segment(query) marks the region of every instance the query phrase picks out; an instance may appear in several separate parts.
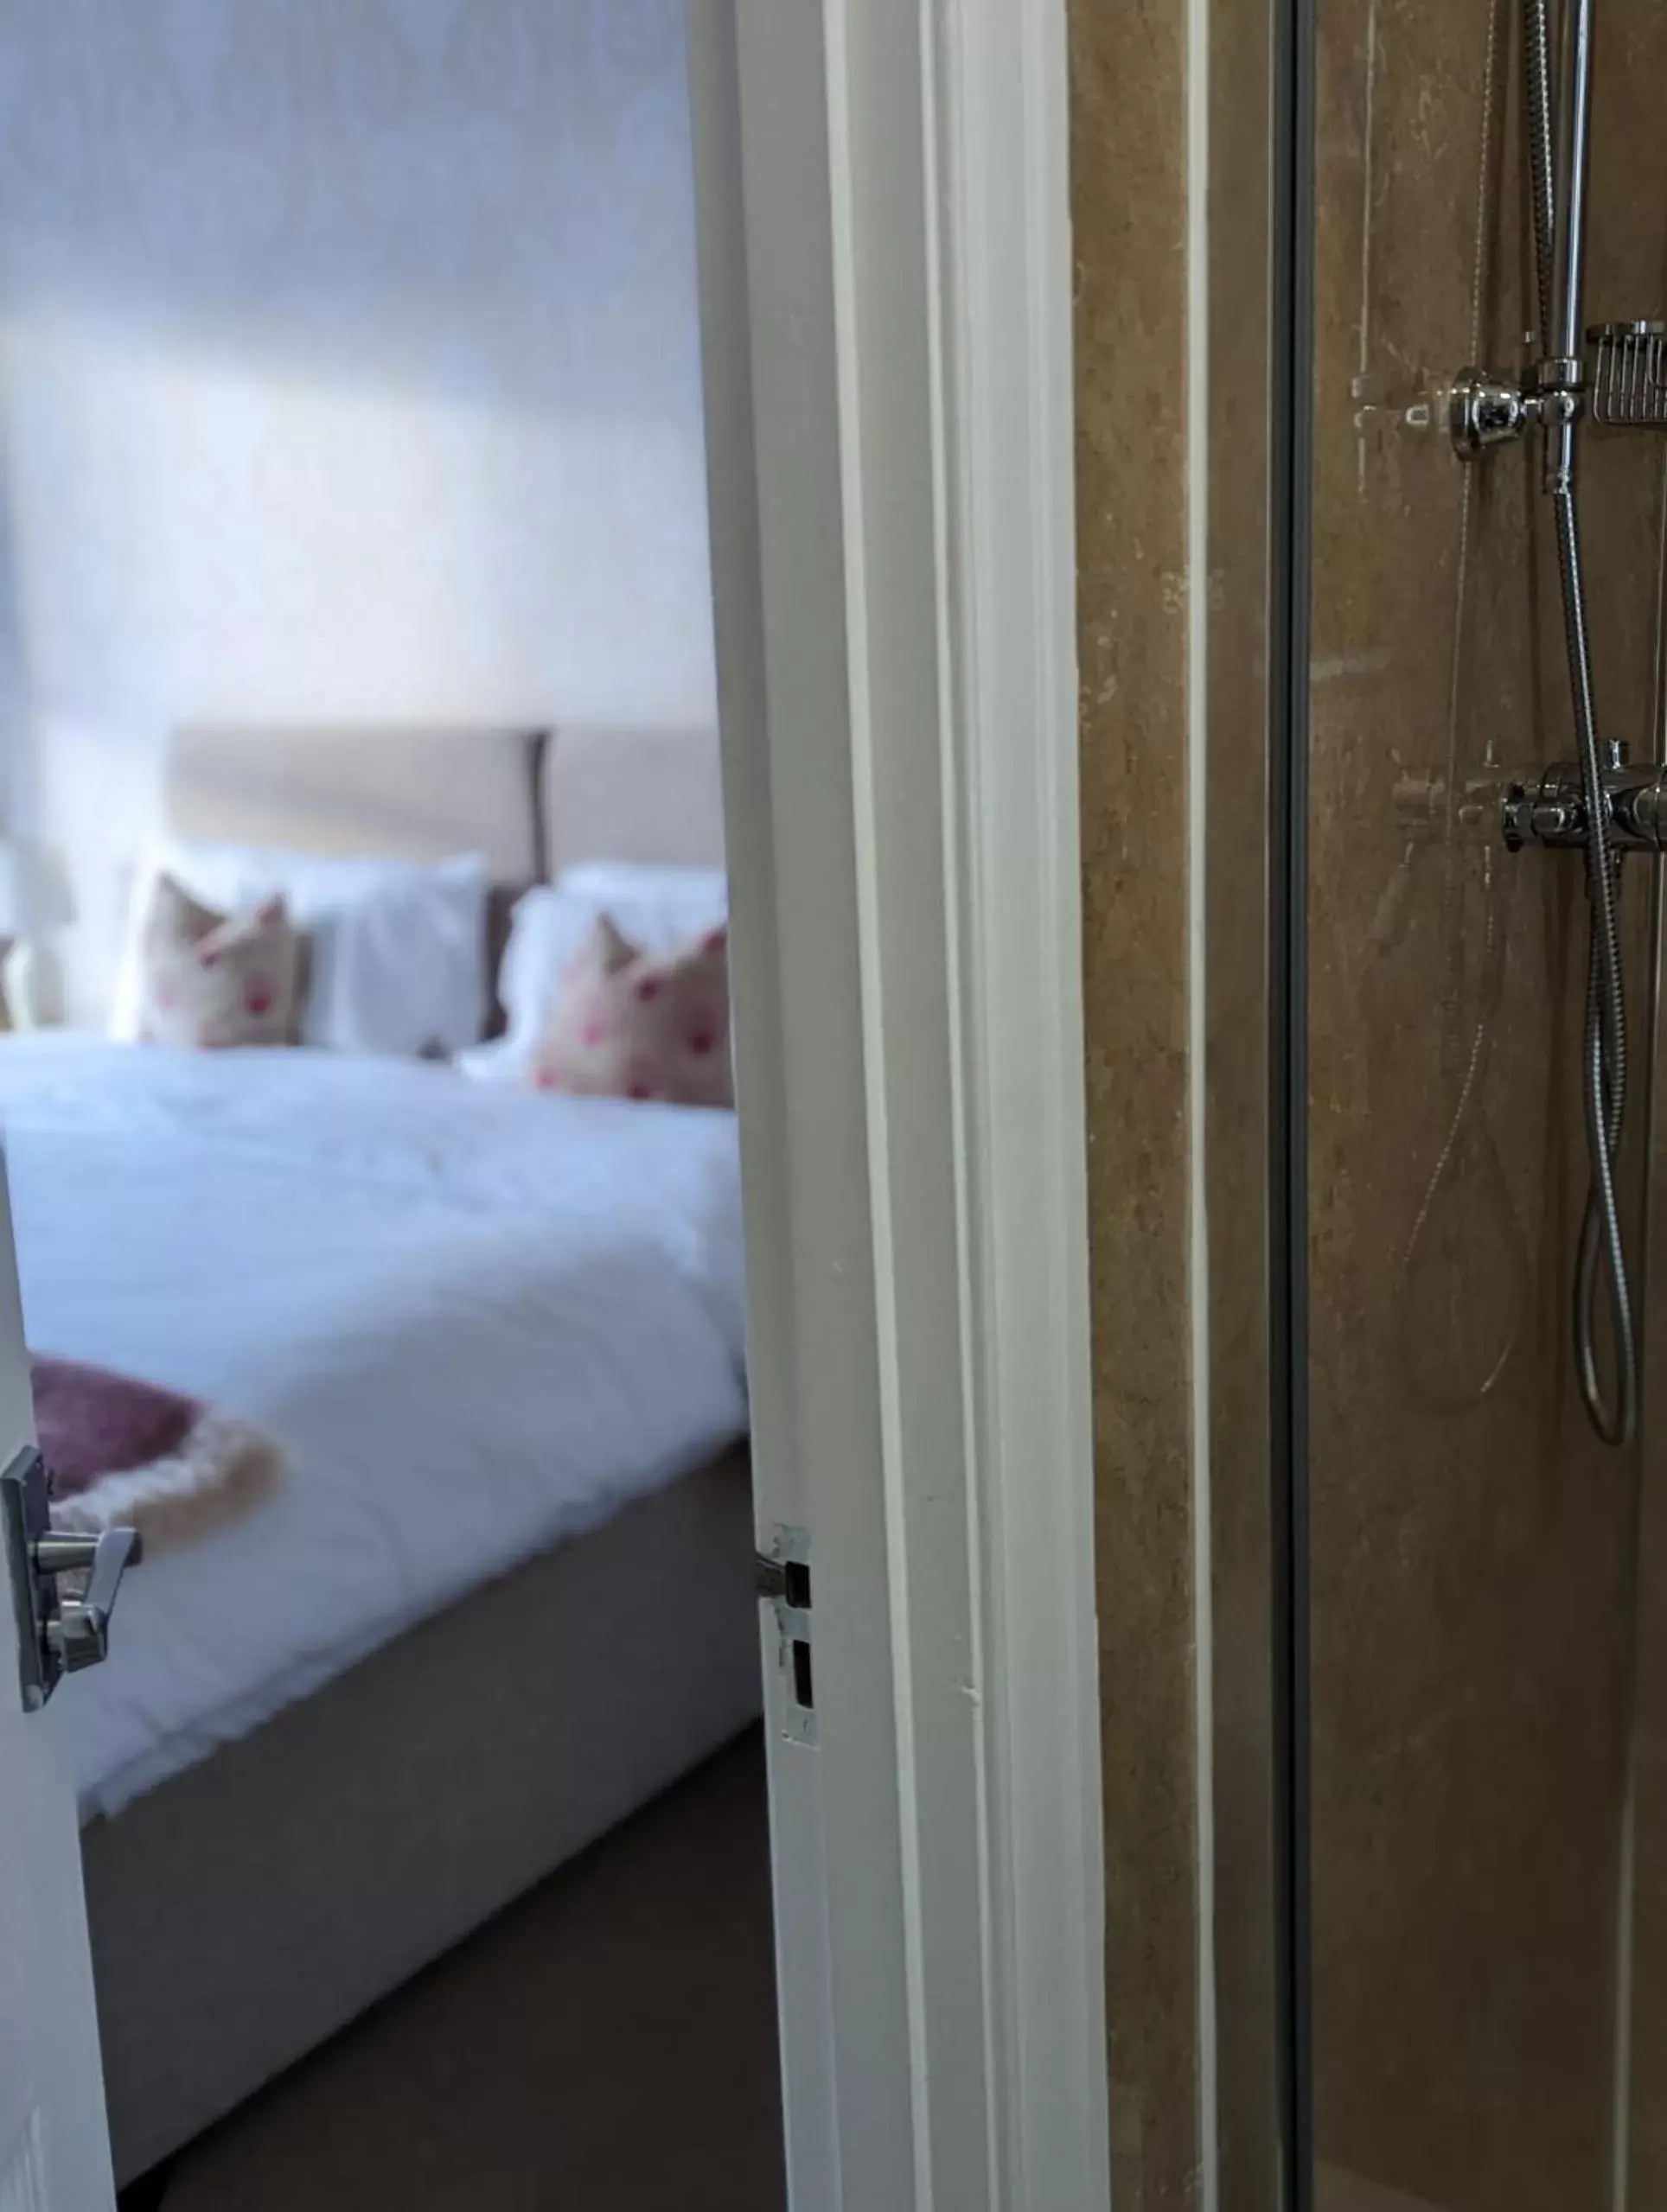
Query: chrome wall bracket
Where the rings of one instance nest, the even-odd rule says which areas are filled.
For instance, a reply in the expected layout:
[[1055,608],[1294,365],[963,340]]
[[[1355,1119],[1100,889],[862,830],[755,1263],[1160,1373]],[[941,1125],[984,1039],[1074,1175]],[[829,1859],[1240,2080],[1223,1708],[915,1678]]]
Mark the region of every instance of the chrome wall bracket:
[[1500,445],[1517,442],[1536,426],[1552,432],[1570,426],[1587,412],[1600,427],[1619,430],[1667,430],[1667,322],[1630,322],[1593,325],[1586,334],[1592,353],[1591,367],[1581,358],[1549,358],[1539,362],[1521,379],[1471,367],[1461,370],[1448,390],[1448,426],[1453,446],[1462,459],[1473,459]]
[[1585,365],[1578,360],[1558,359],[1542,361],[1522,382],[1471,367],[1461,371],[1448,391],[1448,427],[1456,452],[1464,459],[1472,459],[1502,444],[1520,441],[1535,426],[1555,431],[1577,421],[1585,409]]

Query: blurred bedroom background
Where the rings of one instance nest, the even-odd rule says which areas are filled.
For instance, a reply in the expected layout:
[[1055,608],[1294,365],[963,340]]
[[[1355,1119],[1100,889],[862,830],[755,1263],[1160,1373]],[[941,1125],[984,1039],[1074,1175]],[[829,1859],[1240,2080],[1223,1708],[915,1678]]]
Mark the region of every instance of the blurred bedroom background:
[[584,724],[711,731],[715,718],[683,9],[669,0],[70,0],[8,13],[0,42],[0,328],[3,332],[4,542],[0,600],[7,832],[61,856],[76,915],[59,940],[69,1017],[95,1020],[113,972],[135,849],[158,820],[161,767],[170,729],[199,722]]
[[740,1180],[728,1046],[728,910],[714,682],[689,100],[680,0],[57,0],[0,18],[0,916],[8,1015],[0,1086],[38,1418],[61,1529],[144,1528],[146,1558],[124,1581],[110,1666],[57,1685],[45,1716],[76,1776],[117,2178],[131,2212],[479,2203],[765,2207],[782,2193],[747,1413]]

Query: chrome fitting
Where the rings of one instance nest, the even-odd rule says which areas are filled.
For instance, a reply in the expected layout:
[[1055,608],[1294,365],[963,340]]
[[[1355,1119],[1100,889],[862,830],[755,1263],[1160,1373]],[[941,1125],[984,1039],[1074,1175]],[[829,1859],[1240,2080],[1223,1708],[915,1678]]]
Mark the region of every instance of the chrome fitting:
[[1462,370],[1449,390],[1448,425],[1453,446],[1461,457],[1470,459],[1504,443],[1522,438],[1530,419],[1529,399],[1517,384],[1473,367]]
[[1538,362],[1521,382],[1471,367],[1461,371],[1448,392],[1448,425],[1454,449],[1462,459],[1471,459],[1497,446],[1520,440],[1534,424],[1552,433],[1574,424],[1585,411],[1586,370],[1581,360],[1555,357]]
[[[1504,844],[1514,852],[1533,845],[1549,849],[1584,848],[1587,840],[1588,819],[1583,776],[1576,762],[1553,763],[1536,781],[1517,781],[1505,785],[1500,801],[1500,824]],[[1616,851],[1639,851],[1658,855],[1667,851],[1667,769],[1653,764],[1615,764],[1603,773],[1605,820],[1610,846]]]

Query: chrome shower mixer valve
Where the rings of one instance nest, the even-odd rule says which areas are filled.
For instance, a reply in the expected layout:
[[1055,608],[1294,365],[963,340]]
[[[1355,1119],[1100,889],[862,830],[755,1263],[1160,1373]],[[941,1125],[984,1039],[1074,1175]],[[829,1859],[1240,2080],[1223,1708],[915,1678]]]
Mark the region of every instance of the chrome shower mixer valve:
[[[1536,778],[1505,781],[1500,792],[1499,819],[1505,845],[1514,851],[1530,846],[1587,850],[1591,839],[1584,771],[1577,762],[1554,763]],[[1608,845],[1614,854],[1632,851],[1658,854],[1667,851],[1667,766],[1626,764],[1623,748],[1615,747],[1601,777],[1602,798]]]
[[[1585,768],[1573,759],[1533,771],[1492,768],[1470,772],[1450,794],[1444,777],[1434,771],[1404,774],[1396,784],[1394,800],[1396,827],[1409,843],[1503,843],[1513,853],[1529,848],[1587,850],[1591,838]],[[1629,764],[1624,746],[1612,745],[1601,773],[1602,807],[1608,845],[1614,855],[1628,851],[1667,854],[1667,764]]]

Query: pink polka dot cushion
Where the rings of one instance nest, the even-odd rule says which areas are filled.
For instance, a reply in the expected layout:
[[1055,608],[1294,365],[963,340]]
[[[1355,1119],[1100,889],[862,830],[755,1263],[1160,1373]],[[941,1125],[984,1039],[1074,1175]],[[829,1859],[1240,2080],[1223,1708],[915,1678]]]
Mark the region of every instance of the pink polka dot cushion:
[[294,1040],[298,1023],[300,941],[280,897],[271,898],[246,915],[223,915],[201,903],[168,876],[158,877],[142,934],[139,1036],[144,1041],[199,1049],[284,1045]]
[[663,953],[649,954],[630,942],[605,914],[599,916],[568,967],[528,1079],[536,1087],[580,1095],[609,1096],[690,1106],[732,1106],[734,1102],[729,1044],[727,931],[717,928]]

